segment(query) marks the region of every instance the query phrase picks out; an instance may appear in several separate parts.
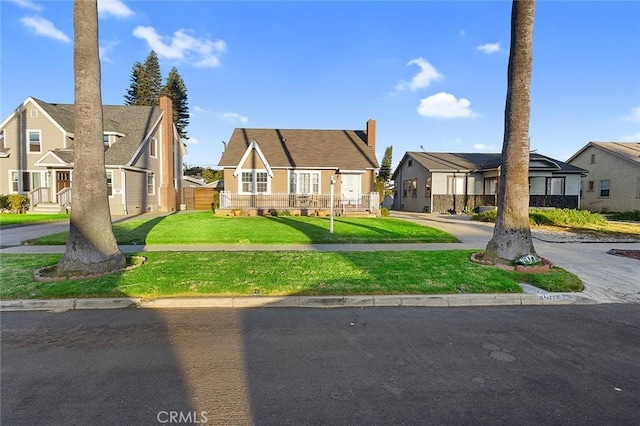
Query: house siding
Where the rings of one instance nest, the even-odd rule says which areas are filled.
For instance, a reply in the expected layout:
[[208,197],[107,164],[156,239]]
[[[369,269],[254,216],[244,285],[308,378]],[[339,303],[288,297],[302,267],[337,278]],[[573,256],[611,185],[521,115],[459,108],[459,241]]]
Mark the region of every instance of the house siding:
[[[46,172],[45,168],[36,166],[35,162],[39,159],[49,150],[64,147],[65,135],[59,128],[46,117],[44,113],[31,102],[27,102],[26,107],[9,120],[0,130],[4,131],[5,147],[9,149],[7,158],[0,158],[0,193],[5,194],[14,192],[12,188],[11,175],[10,170],[19,171],[21,180],[23,171],[37,171]],[[40,130],[41,146],[39,153],[28,153],[27,130]],[[38,110],[37,117],[33,118],[29,112],[33,109]]]
[[126,206],[127,214],[131,215],[135,215],[148,212],[158,212],[158,181],[159,177],[155,175],[155,186],[153,195],[148,195],[147,190],[146,173],[142,172],[127,170],[125,173],[127,191],[126,200]]
[[[580,208],[596,212],[620,212],[640,209],[640,165],[621,158],[599,147],[591,145],[569,162],[573,165],[588,170],[587,176],[581,179],[583,187]],[[601,180],[609,180],[610,184],[609,197],[600,196],[600,184]],[[594,182],[593,190],[589,190],[589,182]],[[591,162],[591,154],[595,155],[595,163]]]

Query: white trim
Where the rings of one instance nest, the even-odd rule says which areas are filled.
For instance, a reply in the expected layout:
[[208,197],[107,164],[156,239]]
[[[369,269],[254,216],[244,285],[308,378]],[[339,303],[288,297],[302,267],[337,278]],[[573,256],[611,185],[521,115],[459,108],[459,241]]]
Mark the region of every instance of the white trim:
[[109,199],[113,199],[115,194],[114,179],[114,170],[105,170],[105,174],[107,181],[107,188],[108,186],[108,175],[111,174],[111,195],[107,195]]
[[[25,139],[26,145],[25,149],[27,154],[42,154],[43,150],[42,130],[40,129],[31,129],[27,128],[26,130]],[[39,151],[31,151],[30,148],[31,141],[30,138],[30,134],[33,133],[38,133],[39,137],[39,144],[40,148]]]
[[[237,178],[240,172],[247,169],[241,168],[248,158],[252,150],[256,149],[255,150],[265,167],[265,169],[261,169],[267,171],[269,177],[273,179],[274,174],[267,160],[263,153],[259,147],[259,144],[256,139],[252,139],[250,144],[245,151],[241,159],[237,165],[235,170],[233,176]],[[259,168],[254,170],[260,170]]]
[[[238,184],[238,188],[237,193],[246,195],[255,194],[271,194],[271,184],[272,176],[269,176],[268,170],[264,169],[240,169],[237,180]],[[267,192],[256,192],[257,184],[257,173],[267,173]],[[242,173],[251,173],[253,178],[252,179],[252,191],[248,192],[243,191],[243,186]]]
[[21,104],[1,123],[0,122],[0,127],[3,127],[12,119],[18,114],[24,110],[25,110],[29,102],[32,102],[48,120],[52,122],[62,133],[64,138],[65,137],[70,134],[55,120],[45,111],[35,99],[31,97],[27,97],[25,101]]
[[[68,163],[64,161],[52,151],[48,151],[48,152],[44,154],[41,158],[37,160],[34,164],[39,167],[63,167],[61,166],[73,167],[73,163]],[[50,156],[53,157],[56,162],[52,163],[45,162],[45,159]]]
[[[322,194],[322,170],[310,169],[293,169],[289,171],[287,177],[287,193],[292,194],[298,194],[302,195],[307,194],[314,194],[313,189],[313,182],[312,177],[309,183],[311,192],[307,193],[300,192],[299,189],[300,186],[298,174],[307,173],[311,175],[318,175],[318,190],[317,194]],[[294,193],[291,192],[291,174],[296,175],[296,192]]]
[[[151,126],[150,131],[146,134],[141,143],[136,150],[127,163],[124,164],[124,166],[131,166],[144,148],[150,139],[156,132],[156,130],[160,130],[161,139],[162,137],[161,127],[159,127],[162,120],[164,113],[162,113],[157,121]],[[162,146],[162,139],[159,140]]]

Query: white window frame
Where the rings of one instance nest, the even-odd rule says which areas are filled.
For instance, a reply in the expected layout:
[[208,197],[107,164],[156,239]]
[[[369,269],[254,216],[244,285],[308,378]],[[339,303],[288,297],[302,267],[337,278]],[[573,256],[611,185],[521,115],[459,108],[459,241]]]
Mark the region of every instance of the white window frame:
[[[146,176],[146,187],[147,195],[151,195],[149,196],[155,195],[155,174],[153,173],[147,173]],[[151,189],[151,192],[148,190]]]
[[149,143],[149,153],[150,157],[155,158],[159,157],[158,156],[158,152],[157,139],[156,137],[152,137]]
[[486,195],[497,195],[498,179],[497,177],[487,177],[489,178],[484,178],[484,183],[483,194]]
[[[601,180],[600,181],[600,187],[599,196],[602,198],[610,198],[611,188],[611,184],[610,179],[603,179]],[[603,191],[607,190],[607,195],[603,195]],[[605,184],[606,181],[606,186]]]
[[4,129],[0,130],[0,149],[5,149],[6,147],[6,138],[5,140],[6,135],[6,131],[7,130]]
[[[566,195],[566,178],[564,177],[547,177],[545,183],[545,195],[557,195],[562,196]],[[562,183],[561,186],[561,193],[557,194],[552,193],[554,188],[553,183],[555,181],[559,181]]]
[[113,182],[114,175],[112,170],[107,170],[106,172],[107,192],[109,198],[113,198],[114,197],[114,193]]
[[[28,154],[41,154],[42,152],[42,131],[38,129],[27,129],[26,132],[26,150]],[[39,151],[32,151],[31,148],[31,143],[30,134],[32,133],[36,133],[38,134],[39,146]]]
[[20,172],[17,170],[9,170],[9,193],[19,193],[21,185],[20,184]]
[[[238,176],[238,194],[271,194],[271,177],[266,169],[240,169]],[[267,186],[266,191],[257,192],[258,178],[258,174],[266,174],[267,181],[266,182]],[[251,181],[246,183],[251,183],[251,191],[244,191],[244,185],[245,181],[244,180],[245,174],[251,176]]]
[[[458,176],[448,175],[447,178],[447,195],[464,195],[465,191],[466,182],[467,176]],[[461,192],[456,192],[457,189],[461,189]],[[461,188],[457,187],[461,184]]]
[[32,108],[30,111],[30,118],[37,118],[38,116],[38,110],[36,108]]
[[[322,187],[321,182],[322,172],[317,170],[304,170],[291,170],[289,173],[289,193],[292,194],[302,195],[317,194],[322,194]],[[309,174],[309,192],[303,192],[300,190],[301,186],[300,176]]]

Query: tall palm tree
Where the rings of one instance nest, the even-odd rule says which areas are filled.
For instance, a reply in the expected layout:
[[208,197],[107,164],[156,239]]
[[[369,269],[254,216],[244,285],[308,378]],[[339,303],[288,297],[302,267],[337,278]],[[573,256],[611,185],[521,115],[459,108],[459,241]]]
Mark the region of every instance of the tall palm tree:
[[101,94],[101,77],[98,47],[98,23],[97,0],[74,0],[74,64],[75,98],[74,159],[72,202],[69,236],[64,254],[57,266],[58,273],[94,274],[114,271],[126,265],[125,257],[118,248],[113,232],[108,200],[103,139],[103,116]]
[[528,254],[536,254],[533,244],[529,222],[529,186],[528,181],[530,146],[529,137],[530,109],[530,87],[532,68],[533,34],[535,11],[535,0],[513,0],[511,20],[511,40],[508,70],[508,80],[505,113],[505,128],[502,153],[503,160],[498,185],[497,218],[492,239],[488,242],[483,258],[496,263],[506,263]]

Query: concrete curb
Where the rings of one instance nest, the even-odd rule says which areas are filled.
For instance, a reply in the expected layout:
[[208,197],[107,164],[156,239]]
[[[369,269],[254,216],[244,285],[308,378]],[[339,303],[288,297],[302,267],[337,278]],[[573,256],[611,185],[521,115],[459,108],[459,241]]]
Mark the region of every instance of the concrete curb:
[[33,311],[50,311],[59,312],[73,310],[139,308],[148,309],[203,308],[280,308],[284,307],[307,308],[379,307],[454,307],[477,306],[514,306],[588,304],[596,304],[593,300],[581,293],[562,293],[520,294],[484,294],[426,295],[339,296],[295,296],[277,297],[259,296],[237,297],[190,297],[162,298],[151,300],[143,300],[139,298],[110,298],[33,300],[25,299],[0,301],[0,312]]

